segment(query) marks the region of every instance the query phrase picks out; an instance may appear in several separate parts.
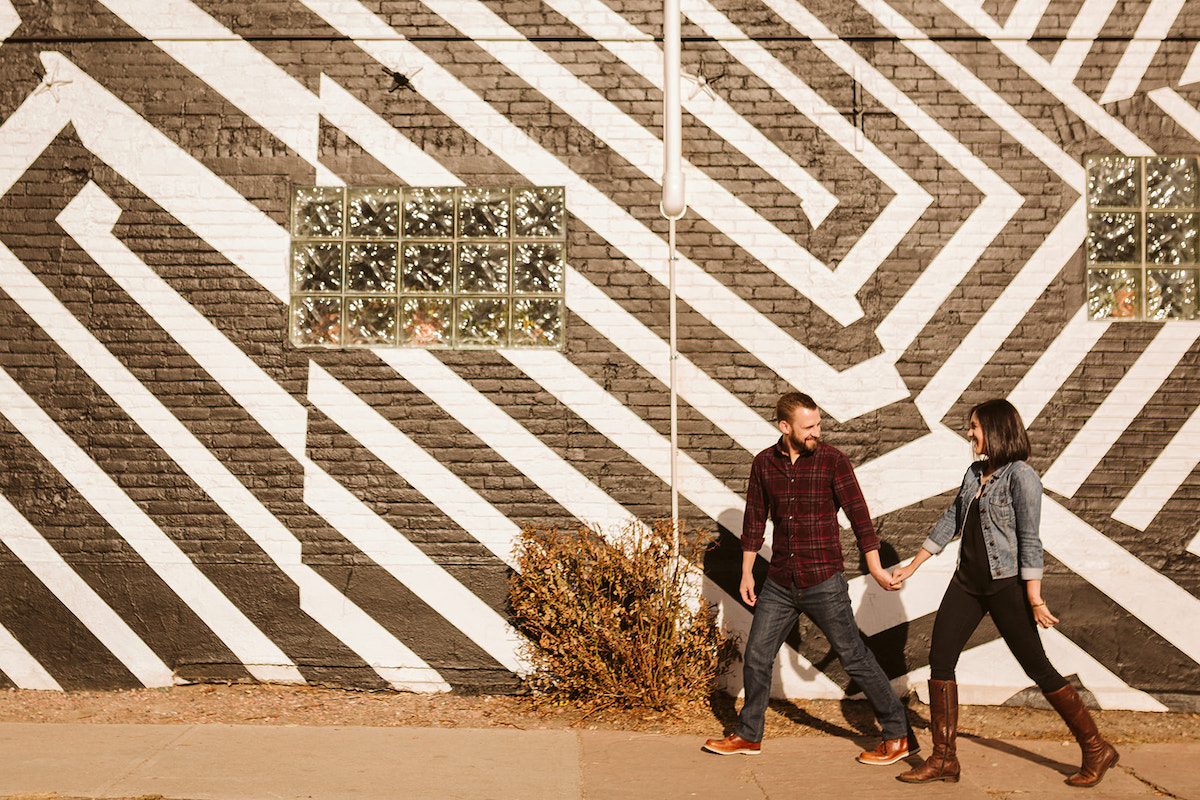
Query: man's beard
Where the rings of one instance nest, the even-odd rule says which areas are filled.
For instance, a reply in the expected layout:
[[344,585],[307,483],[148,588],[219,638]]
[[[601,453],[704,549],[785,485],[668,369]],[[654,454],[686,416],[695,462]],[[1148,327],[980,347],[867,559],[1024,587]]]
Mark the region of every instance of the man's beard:
[[810,437],[807,441],[796,437],[794,434],[788,437],[791,446],[794,451],[812,453],[817,449],[820,441],[819,437]]

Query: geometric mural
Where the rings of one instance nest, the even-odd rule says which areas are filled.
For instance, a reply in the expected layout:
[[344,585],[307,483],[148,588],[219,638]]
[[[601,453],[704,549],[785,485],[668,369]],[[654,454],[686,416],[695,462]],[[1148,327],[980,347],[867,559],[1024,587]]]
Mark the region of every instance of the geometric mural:
[[[419,690],[511,689],[525,668],[505,600],[514,539],[522,525],[585,522],[607,529],[670,514],[667,222],[660,213],[662,77],[661,8],[657,3],[551,0],[517,6],[492,0],[275,0],[250,6],[219,0],[73,0],[55,5],[0,1],[0,427],[0,685],[47,689],[162,686],[185,680],[254,680]],[[1045,595],[1062,623],[1041,635],[1058,669],[1076,676],[1104,708],[1197,708],[1200,654],[1200,322],[1089,320],[1084,245],[1088,227],[1085,158],[1174,156],[1200,153],[1200,7],[1195,0],[1152,0],[1133,14],[1109,0],[924,3],[683,0],[683,149],[688,211],[678,224],[680,503],[687,524],[721,532],[705,566],[705,587],[731,631],[748,631],[751,611],[737,600],[737,542],[750,459],[779,435],[770,420],[780,391],[810,392],[825,413],[825,438],[851,455],[884,544],[885,565],[913,555],[957,487],[969,456],[961,416],[973,402],[1006,395],[1029,425],[1044,493]],[[296,186],[563,187],[567,211],[561,347],[482,350],[296,347],[288,338],[290,200]],[[897,687],[923,692],[933,615],[953,568],[953,546],[896,594],[878,590],[847,537],[848,574],[859,625]],[[778,661],[777,695],[837,698],[855,690],[817,630],[801,622]],[[973,638],[958,670],[965,702],[1018,702],[1029,683],[988,623]]]

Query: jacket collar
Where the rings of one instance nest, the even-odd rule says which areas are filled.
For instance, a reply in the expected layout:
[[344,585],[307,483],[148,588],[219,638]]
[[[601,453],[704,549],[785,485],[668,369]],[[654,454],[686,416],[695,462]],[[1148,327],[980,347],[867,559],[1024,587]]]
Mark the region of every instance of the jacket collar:
[[[982,483],[982,475],[986,465],[986,460],[974,461],[971,468],[975,478],[978,482]],[[1003,476],[1016,462],[1009,462],[996,469],[989,480],[995,480]]]

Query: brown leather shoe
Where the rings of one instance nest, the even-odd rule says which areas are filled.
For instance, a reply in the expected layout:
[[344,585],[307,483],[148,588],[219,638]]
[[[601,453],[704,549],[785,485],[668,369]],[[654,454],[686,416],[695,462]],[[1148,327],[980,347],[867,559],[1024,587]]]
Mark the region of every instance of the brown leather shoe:
[[761,743],[747,741],[735,734],[731,734],[722,739],[708,739],[701,749],[721,755],[731,755],[735,754],[756,755],[761,754]]
[[859,762],[864,764],[884,766],[893,764],[907,757],[910,753],[908,741],[908,736],[902,738],[884,741],[872,751],[863,752],[856,758]]

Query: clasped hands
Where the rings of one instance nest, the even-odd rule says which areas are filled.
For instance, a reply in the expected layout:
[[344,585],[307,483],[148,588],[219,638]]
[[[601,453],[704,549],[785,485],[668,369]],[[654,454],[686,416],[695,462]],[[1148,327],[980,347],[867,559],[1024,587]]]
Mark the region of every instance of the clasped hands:
[[888,591],[897,591],[902,588],[903,582],[915,572],[915,567],[910,566],[898,567],[890,573],[885,569],[880,569],[871,573],[878,584],[884,589]]

